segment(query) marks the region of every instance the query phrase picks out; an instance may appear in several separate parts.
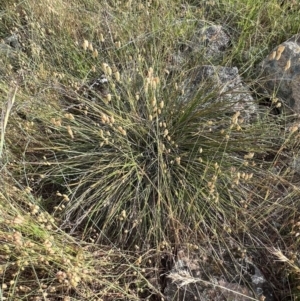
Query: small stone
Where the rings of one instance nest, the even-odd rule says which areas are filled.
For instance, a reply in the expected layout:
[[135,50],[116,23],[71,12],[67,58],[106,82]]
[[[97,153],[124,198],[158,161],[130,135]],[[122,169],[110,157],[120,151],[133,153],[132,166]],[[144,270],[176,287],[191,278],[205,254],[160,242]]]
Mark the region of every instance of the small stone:
[[18,38],[16,34],[14,34],[4,39],[4,42],[8,45],[17,50],[18,50],[22,48],[20,43],[19,42]]

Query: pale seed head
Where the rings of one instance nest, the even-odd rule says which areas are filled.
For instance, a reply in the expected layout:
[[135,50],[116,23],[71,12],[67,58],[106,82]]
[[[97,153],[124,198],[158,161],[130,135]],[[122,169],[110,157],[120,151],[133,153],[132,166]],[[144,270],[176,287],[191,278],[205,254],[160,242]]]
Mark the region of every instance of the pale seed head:
[[72,130],[69,124],[67,127],[67,129],[68,133],[72,139],[74,139],[74,135]]
[[286,70],[290,69],[291,63],[291,59],[289,59],[286,64],[284,68],[284,71],[288,71]]
[[110,77],[112,74],[112,70],[110,66],[108,64],[106,68],[106,72]]
[[274,51],[270,54],[269,59],[270,60],[274,60],[276,56],[276,51]]
[[120,74],[117,70],[114,74],[116,81],[119,82],[120,80]]
[[112,96],[109,92],[106,96],[107,101],[110,102],[112,98]]
[[89,50],[92,51],[94,50],[93,46],[91,42],[89,42],[88,47]]
[[176,157],[175,160],[178,165],[180,165],[181,161],[181,158],[180,157]]
[[154,96],[151,103],[152,106],[155,107],[157,103],[156,97]]
[[98,57],[98,52],[96,48],[93,52],[92,56],[95,58]]
[[254,152],[249,152],[248,154],[244,155],[244,159],[252,159],[254,156]]
[[86,51],[89,45],[89,41],[88,40],[84,40],[82,44],[83,49]]

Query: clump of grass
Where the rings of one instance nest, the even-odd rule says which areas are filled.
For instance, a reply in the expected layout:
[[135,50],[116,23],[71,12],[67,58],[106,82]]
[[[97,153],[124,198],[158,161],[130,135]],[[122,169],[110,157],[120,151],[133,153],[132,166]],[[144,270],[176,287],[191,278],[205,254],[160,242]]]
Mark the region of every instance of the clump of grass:
[[74,223],[74,229],[79,226],[89,227],[92,225],[102,230],[105,237],[127,244],[151,244],[167,238],[174,242],[180,242],[183,231],[187,234],[196,233],[198,237],[225,229],[230,231],[232,223],[239,223],[236,219],[232,219],[233,212],[239,212],[246,194],[255,185],[257,179],[263,176],[254,163],[253,158],[273,151],[273,143],[265,126],[272,127],[270,119],[251,124],[244,124],[239,112],[231,113],[231,104],[219,103],[214,100],[219,90],[207,94],[205,84],[199,90],[194,97],[187,102],[182,101],[181,91],[172,90],[173,81],[168,82],[161,69],[157,71],[151,67],[147,69],[141,64],[140,70],[129,79],[123,77],[121,81],[113,76],[108,65],[104,65],[104,71],[112,83],[110,96],[92,95],[93,100],[78,95],[77,104],[72,109],[72,113],[67,110],[57,111],[43,120],[47,135],[46,140],[40,140],[46,143],[45,161],[34,173],[43,174],[42,186],[49,182],[58,186],[62,197],[61,207],[51,208],[57,210],[64,209],[64,221]]
[[[97,227],[103,231],[103,235],[125,244],[134,244],[142,241],[146,244],[168,239],[174,242],[180,242],[182,234],[195,233],[200,237],[211,231],[218,232],[220,228],[230,232],[233,224],[239,224],[239,220],[231,216],[238,216],[248,193],[264,175],[252,158],[260,158],[268,152],[274,152],[274,143],[280,144],[278,128],[267,118],[251,124],[244,124],[239,112],[233,114],[228,104],[215,102],[219,90],[208,93],[205,83],[188,103],[182,102],[184,91],[176,88],[189,74],[182,69],[171,77],[167,75],[168,67],[167,56],[173,44],[165,38],[176,11],[169,10],[170,23],[165,26],[166,33],[157,28],[160,21],[150,13],[151,8],[129,6],[123,10],[129,19],[117,24],[112,17],[111,26],[118,33],[103,51],[107,56],[106,62],[94,53],[100,44],[91,43],[94,37],[82,39],[82,44],[76,51],[79,56],[86,55],[86,62],[99,59],[100,70],[110,79],[110,93],[105,96],[96,94],[88,98],[82,95],[71,94],[75,103],[66,103],[61,107],[39,117],[44,127],[43,137],[34,138],[41,144],[38,151],[46,150],[44,160],[36,170],[32,169],[27,171],[41,178],[40,185],[44,191],[54,187],[59,190],[58,196],[64,201],[61,205],[51,204],[52,196],[47,205],[52,211],[63,210],[65,222],[74,222],[73,231],[77,226]],[[139,23],[147,18],[153,28],[149,36],[126,44],[132,23],[125,23],[134,19]],[[103,35],[109,28],[100,33],[100,43],[104,39]],[[119,16],[120,10],[113,8],[115,16]],[[274,140],[270,137],[271,127],[274,134]],[[142,29],[147,33],[148,29],[141,23]],[[75,67],[78,62],[72,58]],[[124,68],[122,62],[129,67]]]
[[[0,208],[2,213],[0,217],[0,238],[1,242],[0,253],[0,265],[1,285],[0,295],[3,300],[55,300],[59,299],[64,300],[82,300],[82,298],[92,298],[96,300],[128,299],[135,300],[139,299],[135,284],[143,282],[148,283],[144,278],[141,267],[135,263],[137,257],[122,253],[112,246],[102,246],[84,242],[79,239],[73,238],[58,228],[55,219],[42,209],[39,199],[34,198],[28,187],[24,188],[9,177],[9,173],[2,171],[6,176],[1,181]],[[127,275],[127,282],[122,281],[123,275]],[[127,287],[130,280],[132,283],[131,288]]]

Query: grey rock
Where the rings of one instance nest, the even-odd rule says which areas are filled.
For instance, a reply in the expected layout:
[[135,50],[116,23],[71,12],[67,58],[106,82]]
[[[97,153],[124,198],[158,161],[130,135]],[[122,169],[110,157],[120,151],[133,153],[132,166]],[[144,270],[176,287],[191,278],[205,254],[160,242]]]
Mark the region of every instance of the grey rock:
[[15,34],[2,40],[2,43],[0,43],[0,56],[3,57],[15,58],[17,53],[18,52],[16,51],[21,49],[21,45],[18,40],[18,38]]
[[246,257],[242,264],[241,263],[241,268],[244,270],[247,275],[246,279],[247,278],[249,278],[249,282],[253,291],[256,295],[256,296],[265,301],[273,301],[274,299],[271,286],[269,282],[266,279],[259,268],[250,260]]
[[216,290],[220,293],[220,297],[218,299],[219,301],[222,297],[222,300],[231,301],[248,301],[252,298],[254,298],[254,296],[250,289],[245,286],[242,285],[237,283],[230,283],[223,280],[219,281],[219,286]]
[[218,25],[209,25],[201,23],[195,31],[190,41],[186,41],[181,45],[180,50],[178,50],[171,55],[169,59],[170,63],[168,67],[169,69],[174,70],[178,69],[192,57],[200,52],[202,54],[204,59],[209,61],[213,59],[217,59],[221,57],[225,50],[229,47],[230,43],[230,39],[229,35],[225,32],[222,26]]
[[15,34],[12,35],[4,39],[4,42],[8,45],[17,50],[20,50],[21,48],[21,44],[19,42],[18,36]]
[[[207,301],[246,301],[255,297],[251,290],[246,286],[239,283],[231,282],[225,280],[220,277],[220,273],[216,272],[216,268],[213,263],[200,264],[200,260],[196,260],[195,258],[190,258],[182,255],[175,264],[168,277],[170,280],[164,292],[165,298],[168,301],[192,301],[196,300]],[[262,276],[261,273],[258,275],[251,275],[256,283],[257,277],[260,279],[259,283],[261,283]],[[207,278],[206,274],[210,274],[210,280],[203,280]]]
[[292,169],[293,171],[299,175],[300,175],[300,156],[298,155],[294,155],[290,160],[289,165]]
[[91,91],[95,91],[93,92],[99,93],[104,96],[108,96],[106,95],[110,92],[109,89],[109,81],[107,77],[103,74],[103,75],[96,79],[91,82],[88,88]]
[[16,53],[12,47],[6,44],[2,43],[0,43],[0,57],[3,58],[3,57],[14,58],[16,55]]
[[197,260],[194,256],[189,257],[182,254],[175,264],[168,277],[169,281],[164,291],[164,296],[167,301],[192,301],[196,300],[207,301],[247,301],[259,298],[268,301],[274,301],[269,284],[261,272],[251,261],[244,260],[239,269],[234,269],[233,263],[225,267],[230,271],[242,271],[249,280],[248,282],[249,288],[244,284],[245,280],[241,281],[241,275],[232,275],[231,281],[224,279],[221,273],[212,262],[205,262],[200,264],[201,260]]
[[[249,121],[258,115],[258,106],[251,95],[249,88],[243,83],[238,71],[237,67],[228,67],[205,65],[193,71],[188,78],[184,85],[184,89],[186,93],[183,100],[187,101],[193,97],[201,85],[211,86],[207,92],[212,94],[215,90],[217,94],[214,100],[216,102],[225,103],[232,112],[241,112],[240,116],[246,121]],[[209,105],[209,103],[205,103],[201,107]]]
[[282,99],[285,105],[294,112],[298,114],[300,113],[300,35],[299,33],[273,49],[269,55],[259,64],[259,72],[263,75],[262,82],[263,86],[271,95],[275,94]]
[[19,59],[17,51],[15,50],[10,46],[6,44],[2,43],[0,43],[0,77],[5,76],[7,76],[11,71],[12,70],[11,68],[12,66],[15,70],[19,68]]
[[230,38],[228,34],[224,30],[222,26],[218,25],[212,25],[210,26],[204,26],[199,29],[194,35],[191,42],[190,46],[191,46],[193,52],[204,51],[205,58],[214,58],[219,56],[223,54],[225,50],[229,47],[230,43]]

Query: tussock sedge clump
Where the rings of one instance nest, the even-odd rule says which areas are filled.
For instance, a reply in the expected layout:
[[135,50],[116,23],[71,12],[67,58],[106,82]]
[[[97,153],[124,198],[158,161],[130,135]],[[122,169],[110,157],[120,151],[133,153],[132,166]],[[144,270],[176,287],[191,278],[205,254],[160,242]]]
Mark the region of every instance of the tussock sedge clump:
[[[38,184],[32,184],[32,188],[47,198],[46,208],[62,217],[63,224],[70,225],[73,231],[80,226],[86,229],[92,226],[102,231],[103,236],[126,245],[140,243],[150,244],[165,238],[178,243],[192,233],[199,237],[225,229],[232,232],[234,227],[242,229],[244,221],[231,217],[239,216],[242,208],[253,206],[247,195],[264,175],[254,160],[269,151],[274,152],[273,142],[270,131],[276,140],[280,136],[270,121],[262,121],[249,125],[244,123],[238,112],[232,114],[227,104],[214,101],[219,91],[207,93],[205,83],[191,100],[183,102],[185,91],[179,86],[188,74],[183,70],[169,74],[167,62],[167,54],[173,45],[171,41],[159,44],[172,31],[180,39],[184,30],[190,31],[193,26],[181,25],[174,31],[173,21],[164,26],[165,31],[159,29],[160,20],[154,15],[148,14],[150,9],[157,9],[158,4],[133,6],[129,3],[124,6],[105,7],[118,15],[119,9],[127,13],[126,27],[124,19],[111,20],[112,36],[107,34],[108,30],[100,27],[94,31],[86,13],[82,13],[82,22],[91,28],[93,35],[86,32],[75,35],[70,28],[62,29],[64,22],[69,22],[71,15],[63,15],[60,22],[53,24],[51,17],[43,19],[39,6],[34,6],[36,17],[30,24],[32,32],[42,33],[47,26],[62,40],[61,49],[51,56],[58,71],[45,73],[41,63],[36,71],[39,76],[54,74],[56,80],[69,85],[73,91],[50,84],[48,88],[58,100],[41,109],[45,112],[34,117],[40,124],[40,133],[34,132],[33,142],[26,151],[29,162],[34,161],[40,155],[40,159],[31,166],[26,166],[27,175],[38,180]],[[90,91],[90,95],[81,94],[79,86],[70,75],[61,71],[69,64],[72,75],[84,75],[95,70],[104,74],[109,80],[109,92],[101,93]],[[51,32],[34,36],[33,42],[42,48],[38,56],[34,51],[28,52],[38,65],[52,48],[48,41],[54,39]],[[141,30],[147,31],[143,16],[153,24],[153,32],[149,37],[129,43],[128,32],[132,32],[133,20],[141,25]],[[55,9],[49,4],[46,8],[55,14]],[[170,11],[168,16],[171,20],[176,11]],[[59,6],[65,6],[64,2],[58,1]],[[187,16],[192,12],[185,10]],[[23,14],[28,14],[25,8]]]
[[174,83],[167,81],[164,71],[146,66],[144,58],[140,56],[140,66],[131,73],[130,79],[115,68],[114,72],[108,63],[102,65],[103,71],[108,78],[110,93],[105,95],[90,91],[92,96],[77,94],[76,104],[65,103],[64,107],[41,121],[45,127],[45,138],[39,138],[47,144],[44,158],[36,169],[34,175],[43,174],[39,186],[48,188],[50,184],[59,189],[57,203],[52,208],[62,219],[62,224],[70,226],[72,231],[84,228],[86,232],[91,226],[100,230],[99,241],[107,238],[123,245],[154,245],[161,240],[167,239],[177,244],[190,235],[202,236],[211,235],[221,230],[227,232],[236,231],[243,228],[242,219],[232,218],[241,215],[242,209],[253,206],[247,196],[263,175],[252,159],[272,150],[272,139],[267,139],[266,132],[261,130],[265,123],[244,124],[239,112],[230,113],[231,106],[213,101],[217,91],[207,95],[205,82],[194,97],[187,102],[182,101],[183,93],[170,88]]

